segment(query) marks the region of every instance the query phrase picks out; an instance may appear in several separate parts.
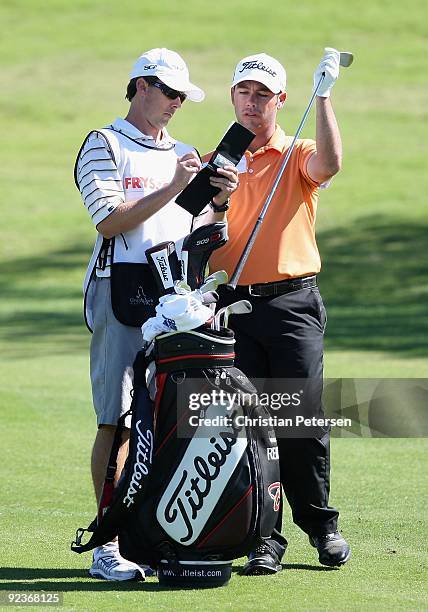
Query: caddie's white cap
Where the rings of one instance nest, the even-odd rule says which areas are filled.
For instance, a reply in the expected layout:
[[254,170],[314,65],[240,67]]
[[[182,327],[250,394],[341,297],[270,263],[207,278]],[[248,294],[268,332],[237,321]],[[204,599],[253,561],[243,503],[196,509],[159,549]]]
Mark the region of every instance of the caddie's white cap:
[[165,48],[156,48],[148,51],[141,55],[135,63],[130,74],[131,79],[138,77],[151,76],[155,76],[168,86],[187,95],[187,99],[196,102],[200,102],[204,99],[205,95],[204,91],[189,81],[189,70],[184,61],[178,53]]
[[232,87],[243,81],[250,80],[259,82],[263,84],[275,94],[284,92],[286,88],[286,72],[283,66],[274,58],[264,53],[250,55],[244,58],[237,64],[233,78]]

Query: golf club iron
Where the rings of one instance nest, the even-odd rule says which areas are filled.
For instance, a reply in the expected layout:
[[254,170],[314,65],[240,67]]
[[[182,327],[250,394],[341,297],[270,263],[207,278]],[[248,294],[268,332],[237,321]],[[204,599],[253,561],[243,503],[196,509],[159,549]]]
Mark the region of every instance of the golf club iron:
[[221,326],[221,318],[224,317],[224,327],[227,327],[230,314],[247,314],[252,312],[252,307],[251,303],[247,300],[240,300],[222,308],[217,312],[214,318],[214,330],[220,330]]
[[174,289],[176,293],[181,294],[189,293],[191,290],[188,284],[184,281],[180,279],[180,280],[174,282]]
[[207,292],[214,291],[216,290],[219,284],[217,280],[214,278],[207,278],[204,283],[199,289],[199,291],[203,294]]
[[[261,211],[243,252],[238,262],[228,285],[228,289],[235,289],[256,239],[267,211],[290,158],[297,140],[313,104],[318,91],[326,75],[323,73],[314,89],[308,105],[298,127],[295,135],[277,175],[270,192]],[[340,65],[343,67],[349,67],[353,61],[353,54],[349,52],[340,52]]]
[[219,294],[215,291],[208,291],[202,294],[202,303],[205,305],[212,305],[217,303],[219,298]]
[[345,67],[349,67],[353,62],[354,57],[352,53],[350,52],[340,52],[340,66]]
[[228,276],[225,270],[220,270],[210,274],[209,276],[205,278],[205,283],[211,280],[212,279],[216,279],[219,286],[223,284],[226,284],[228,280]]

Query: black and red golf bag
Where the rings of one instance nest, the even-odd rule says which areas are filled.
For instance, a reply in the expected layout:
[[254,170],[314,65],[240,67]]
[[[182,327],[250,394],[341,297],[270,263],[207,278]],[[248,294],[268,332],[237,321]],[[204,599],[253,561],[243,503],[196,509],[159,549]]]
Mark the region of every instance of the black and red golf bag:
[[[118,536],[120,552],[128,560],[157,568],[159,579],[170,584],[201,586],[214,586],[226,583],[231,575],[232,560],[245,555],[271,534],[276,523],[280,504],[280,485],[277,443],[267,408],[258,403],[256,390],[244,374],[234,366],[234,333],[226,327],[213,328],[207,323],[190,331],[175,331],[156,336],[150,345],[138,353],[134,365],[134,387],[131,407],[132,417],[128,458],[117,487],[113,487],[117,457],[125,415],[120,419],[110,458],[103,494],[97,518],[87,530],[93,532],[88,543],[82,544],[83,529],[78,530],[71,549],[80,553],[101,545]],[[183,242],[181,267],[173,243],[162,243],[148,250],[146,255],[156,277],[160,295],[174,292],[178,274],[193,290],[201,287],[210,253],[227,241],[226,224],[215,223],[195,229]]]
[[[231,330],[222,327],[220,331],[204,328],[187,332],[168,333],[157,337],[150,355],[141,350],[134,364],[134,385],[129,455],[121,479],[110,500],[102,502],[99,517],[89,529],[94,532],[86,546],[81,541],[84,530],[79,529],[71,550],[82,553],[119,536],[120,552],[126,559],[156,567],[161,581],[179,585],[212,586],[223,584],[230,579],[232,560],[245,555],[271,534],[277,519],[280,495],[277,444],[267,409],[258,404],[255,388],[241,371],[234,367],[234,336]],[[149,412],[146,373],[153,369],[153,361],[156,366],[153,410]],[[115,471],[115,453],[113,449],[105,493]]]

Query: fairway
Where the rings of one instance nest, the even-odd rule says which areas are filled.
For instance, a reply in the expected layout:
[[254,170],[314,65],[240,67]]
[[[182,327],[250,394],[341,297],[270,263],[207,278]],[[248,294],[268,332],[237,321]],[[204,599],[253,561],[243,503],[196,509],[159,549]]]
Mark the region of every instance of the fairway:
[[[428,141],[427,110],[428,106],[426,50],[428,11],[423,0],[414,0],[409,4],[365,0],[345,7],[335,0],[274,3],[271,7],[251,1],[205,3],[197,0],[158,3],[103,0],[3,0],[0,5],[2,71],[0,77],[2,225],[4,235],[0,245],[0,425],[4,460],[0,465],[0,609],[11,609],[3,598],[8,591],[62,593],[64,610],[427,610],[427,439],[333,438],[331,503],[341,511],[340,528],[352,548],[352,560],[340,570],[321,566],[304,533],[293,525],[288,506],[284,514],[284,532],[289,542],[282,573],[269,577],[243,577],[238,574],[244,560],[236,560],[229,586],[205,591],[163,589],[153,577],[142,583],[117,584],[89,579],[90,554],[76,555],[69,548],[77,527],[86,527],[96,514],[89,467],[95,427],[88,373],[89,336],[82,317],[82,281],[96,235],[73,182],[73,162],[85,134],[127,113],[125,90],[131,63],[146,49],[164,45],[181,53],[190,67],[191,79],[207,92],[204,104],[186,103],[167,128],[173,137],[194,144],[202,154],[218,142],[233,118],[229,97],[230,78],[237,59],[259,50],[279,58],[287,68],[288,99],[278,119],[287,133],[293,135],[311,95],[312,75],[326,45],[354,52],[354,65],[342,71],[332,97],[344,144],[343,170],[320,197],[317,227],[323,266],[320,282],[329,317],[326,335],[325,376],[332,378],[428,378],[428,221],[426,211]],[[313,110],[301,136],[314,138]]]

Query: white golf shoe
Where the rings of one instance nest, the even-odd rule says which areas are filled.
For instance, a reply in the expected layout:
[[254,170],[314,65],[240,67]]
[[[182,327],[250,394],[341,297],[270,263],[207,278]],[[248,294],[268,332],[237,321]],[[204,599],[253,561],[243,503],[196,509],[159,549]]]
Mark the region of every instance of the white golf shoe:
[[144,569],[138,565],[123,558],[120,554],[117,542],[110,542],[100,547],[97,547],[94,551],[92,567],[89,570],[90,576],[107,580],[118,581],[134,581],[139,580],[143,581],[145,577]]

